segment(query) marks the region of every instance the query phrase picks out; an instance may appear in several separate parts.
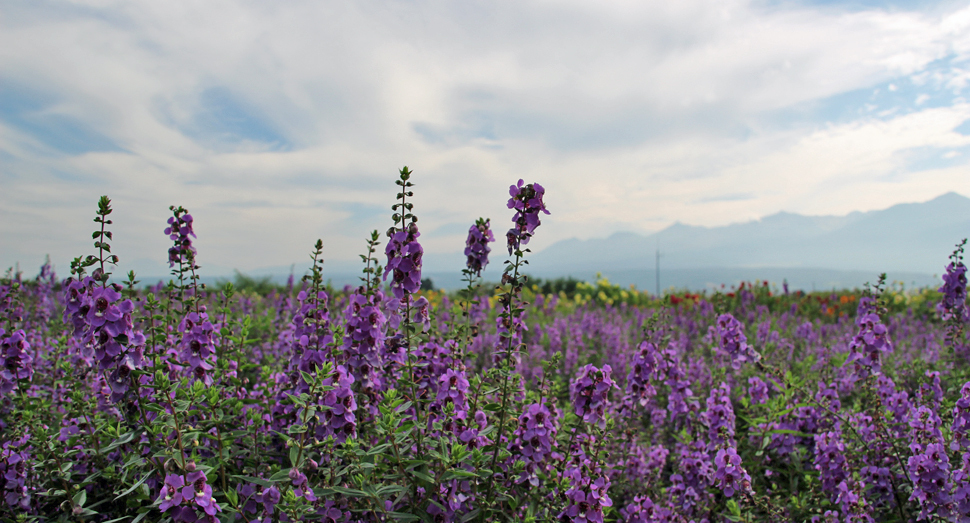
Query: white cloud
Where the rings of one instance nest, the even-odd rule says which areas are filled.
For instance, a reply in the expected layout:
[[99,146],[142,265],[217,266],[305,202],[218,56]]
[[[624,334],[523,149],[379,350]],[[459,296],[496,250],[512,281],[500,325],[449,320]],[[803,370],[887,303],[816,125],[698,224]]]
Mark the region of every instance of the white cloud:
[[[970,58],[970,7],[948,12],[816,9],[808,6],[768,7],[746,1],[617,2],[214,2],[55,2],[9,4],[0,20],[0,70],[4,79],[47,101],[29,117],[57,116],[110,139],[122,150],[66,154],[7,112],[0,114],[0,161],[4,161],[0,264],[37,261],[47,252],[62,260],[86,250],[86,228],[98,194],[111,194],[119,211],[117,245],[127,244],[128,259],[165,256],[161,228],[169,203],[185,205],[198,217],[200,256],[214,265],[244,269],[301,261],[313,240],[322,236],[332,258],[353,259],[368,229],[388,227],[395,171],[405,163],[417,172],[416,206],[425,231],[490,215],[499,230],[508,218],[506,188],[520,177],[544,183],[552,211],[533,243],[537,249],[563,237],[601,235],[619,229],[650,231],[675,221],[713,225],[761,216],[779,210],[829,214],[875,208],[955,190],[970,194],[967,163],[907,171],[906,150],[966,147],[968,138],[951,130],[970,116],[965,103],[954,103],[830,125],[814,117],[768,124],[766,114],[882,83],[929,82],[928,66],[949,57],[955,65],[939,83],[959,95],[967,84],[963,59]],[[430,253],[461,250],[461,234],[425,234]],[[225,104],[213,108],[212,92]]]

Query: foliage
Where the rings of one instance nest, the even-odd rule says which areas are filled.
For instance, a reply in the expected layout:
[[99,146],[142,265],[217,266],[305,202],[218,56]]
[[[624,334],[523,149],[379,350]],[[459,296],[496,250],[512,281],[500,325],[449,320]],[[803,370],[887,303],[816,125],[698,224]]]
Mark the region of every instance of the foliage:
[[542,186],[521,181],[510,187],[511,221],[502,281],[490,287],[479,280],[494,239],[491,220],[479,219],[468,231],[464,290],[450,294],[424,286],[412,172],[405,167],[396,181],[398,191],[381,266],[377,230],[367,237],[360,286],[337,292],[325,284],[324,242],[316,240],[307,276],[282,288],[241,276],[213,291],[200,283],[192,215],[173,205],[169,223],[171,281],[139,291],[133,272],[122,285],[107,278],[119,259],[111,253],[110,199],[98,201],[95,254],[75,258],[70,279],[59,281],[48,264],[30,281],[11,271],[0,281],[0,521],[531,521],[960,521],[970,516],[970,373],[962,244],[957,247],[940,291],[906,290],[880,280],[865,290],[824,293],[780,292],[763,282],[711,293],[670,292],[661,298],[599,278],[592,284],[569,279],[546,281],[526,278],[528,243],[547,214]]

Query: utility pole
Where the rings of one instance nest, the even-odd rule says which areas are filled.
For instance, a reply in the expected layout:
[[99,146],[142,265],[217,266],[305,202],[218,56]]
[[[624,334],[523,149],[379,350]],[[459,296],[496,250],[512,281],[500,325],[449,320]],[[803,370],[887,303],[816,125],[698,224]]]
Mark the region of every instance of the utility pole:
[[659,240],[657,244],[656,255],[656,293],[658,300],[660,297],[660,261]]

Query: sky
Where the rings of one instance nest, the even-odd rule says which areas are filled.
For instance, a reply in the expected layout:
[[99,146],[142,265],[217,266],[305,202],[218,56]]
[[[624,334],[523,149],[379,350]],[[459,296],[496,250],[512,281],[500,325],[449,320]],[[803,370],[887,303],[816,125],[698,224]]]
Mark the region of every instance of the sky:
[[648,234],[676,222],[712,227],[751,220],[782,211],[813,215],[839,215],[928,200],[951,190],[970,197],[970,2],[860,1],[624,0],[353,1],[110,1],[0,0],[0,268],[18,265],[29,276],[49,254],[63,276],[74,256],[89,254],[97,200],[103,193],[113,198],[113,252],[121,256],[121,270],[163,272],[169,240],[163,233],[170,205],[184,205],[195,218],[199,264],[212,275],[305,263],[317,237],[324,241],[324,257],[338,264],[358,259],[369,231],[389,228],[397,173],[406,164],[414,173],[414,203],[429,266],[440,254],[461,252],[468,227],[479,217],[490,217],[500,239],[510,223],[507,188],[521,178],[544,185],[549,210],[530,245],[537,250],[563,239],[604,237],[621,230]]

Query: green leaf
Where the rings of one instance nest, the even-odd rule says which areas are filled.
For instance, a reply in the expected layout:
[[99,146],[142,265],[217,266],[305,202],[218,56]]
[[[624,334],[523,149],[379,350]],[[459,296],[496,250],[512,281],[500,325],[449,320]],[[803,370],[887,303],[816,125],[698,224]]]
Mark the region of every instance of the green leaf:
[[114,499],[115,501],[131,493],[147,480],[150,476],[150,474],[145,474],[141,479],[128,489],[119,495]]
[[237,506],[239,501],[238,499],[238,495],[235,490],[228,489],[224,492],[225,496],[232,506]]
[[417,516],[411,514],[399,512],[395,512],[387,512],[387,515],[391,516],[393,519],[403,521],[420,521],[421,519]]
[[82,488],[74,495],[73,500],[74,505],[79,507],[83,507],[87,499],[87,491]]
[[476,473],[464,470],[458,469],[448,470],[443,476],[441,480],[446,481],[451,479],[460,478],[468,478],[479,477]]
[[270,481],[277,482],[288,480],[288,476],[289,470],[282,470],[270,476]]
[[265,487],[272,487],[275,481],[280,481],[278,480],[266,480],[266,479],[248,476],[237,475],[233,475],[232,478],[238,479]]
[[343,494],[347,496],[354,497],[368,497],[366,493],[363,491],[355,489],[351,489],[342,487],[335,486],[331,489],[338,493]]

